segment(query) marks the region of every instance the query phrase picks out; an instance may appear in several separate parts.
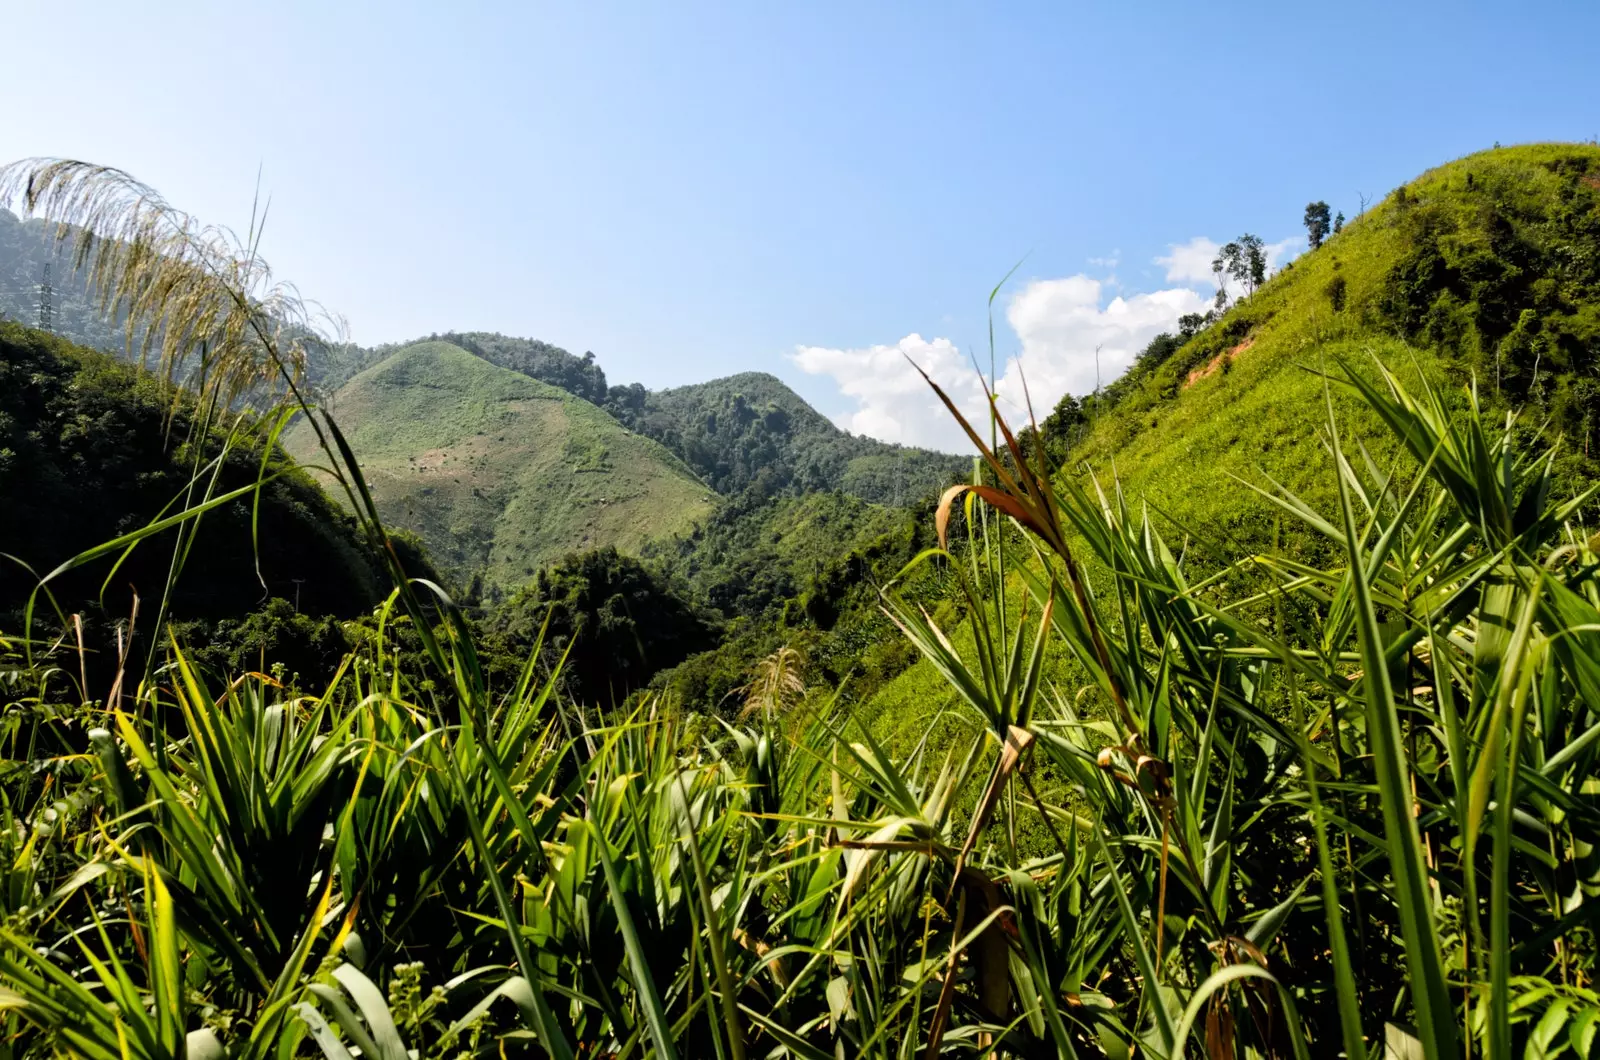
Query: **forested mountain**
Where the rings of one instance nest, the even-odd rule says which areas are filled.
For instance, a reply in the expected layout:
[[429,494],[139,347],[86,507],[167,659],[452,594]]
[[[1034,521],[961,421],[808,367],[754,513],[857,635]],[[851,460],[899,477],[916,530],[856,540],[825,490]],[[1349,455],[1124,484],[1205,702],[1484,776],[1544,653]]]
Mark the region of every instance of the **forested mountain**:
[[57,245],[54,226],[40,220],[23,221],[6,209],[0,206],[0,317],[31,326],[38,325],[41,288],[49,265],[50,315],[51,331],[75,343],[108,352],[121,352],[126,346],[124,333],[103,317],[83,278],[73,273],[72,243]]
[[650,393],[635,389],[622,401],[614,387],[609,406],[621,421],[669,446],[714,487],[727,495],[753,487],[765,493],[839,490],[871,502],[893,505],[909,504],[971,467],[969,459],[886,443],[842,431],[771,374],[754,372]]
[[[349,618],[365,613],[386,594],[387,572],[379,555],[311,479],[277,451],[263,455],[261,438],[248,430],[227,439],[221,431],[201,429],[191,403],[134,366],[13,322],[0,322],[0,627],[14,633],[24,629],[24,610],[37,580],[104,542],[137,532],[164,514],[248,487],[266,473],[258,504],[251,493],[209,511],[180,563],[173,552],[182,540],[175,529],[141,540],[110,569],[121,548],[85,567],[61,572],[34,601],[35,635],[61,633],[60,614],[82,613],[93,643],[134,611],[136,595],[147,625],[166,602],[166,618],[189,624],[194,640],[210,643],[219,624],[238,623],[276,599],[292,614]],[[438,577],[402,533],[397,539],[405,563],[418,577]],[[113,662],[103,651],[94,654],[90,669],[100,673]],[[306,632],[290,621],[273,623],[278,634]]]

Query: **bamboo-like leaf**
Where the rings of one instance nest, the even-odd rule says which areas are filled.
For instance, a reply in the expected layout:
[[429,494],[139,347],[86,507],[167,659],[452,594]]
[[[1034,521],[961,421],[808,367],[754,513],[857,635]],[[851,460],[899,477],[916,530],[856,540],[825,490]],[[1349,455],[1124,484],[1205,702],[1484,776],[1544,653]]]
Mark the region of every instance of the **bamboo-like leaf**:
[[[1411,813],[1409,767],[1377,617],[1371,597],[1362,556],[1357,549],[1357,528],[1343,476],[1338,480],[1353,605],[1364,674],[1361,684],[1367,708],[1368,729],[1383,812],[1387,847],[1421,1037],[1429,1060],[1455,1060],[1459,1052],[1458,1036],[1443,965],[1427,873],[1416,823]],[[1338,448],[1338,432],[1330,397],[1327,408],[1334,447]]]
[[676,1058],[677,1054],[668,1020],[655,982],[653,969],[639,936],[609,849],[609,842],[595,821],[591,819],[587,824],[594,837],[594,847],[606,881],[608,895],[622,934],[635,985],[650,1033],[659,1055],[664,1058]]

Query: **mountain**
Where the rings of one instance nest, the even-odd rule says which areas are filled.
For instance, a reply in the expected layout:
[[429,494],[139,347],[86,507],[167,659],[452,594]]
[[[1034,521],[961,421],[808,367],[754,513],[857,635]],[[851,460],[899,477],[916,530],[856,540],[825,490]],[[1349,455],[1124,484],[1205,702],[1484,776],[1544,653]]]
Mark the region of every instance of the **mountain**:
[[[618,422],[665,445],[716,491],[728,497],[752,488],[765,495],[800,495],[821,490],[840,490],[867,501],[892,505],[908,504],[970,468],[967,458],[891,444],[845,433],[774,376],[753,372],[660,391],[648,391],[641,384],[611,385],[591,351],[580,356],[543,341],[483,332],[444,332],[429,339],[451,343],[493,364],[560,388],[607,410]],[[329,390],[408,344],[367,349],[348,347],[331,350],[313,365],[313,375]]]
[[[439,566],[463,584],[480,573],[487,588],[506,591],[528,581],[543,565],[567,553],[610,546],[636,554],[647,542],[687,532],[714,508],[717,497],[663,446],[622,426],[592,403],[522,374],[496,366],[451,343],[432,341],[407,346],[354,376],[329,397],[328,405],[358,458],[381,514],[390,524],[416,531]],[[311,455],[315,439],[303,422],[290,429],[284,443],[291,454]]]
[[[1425,380],[1459,408],[1474,383],[1481,402],[1499,413],[1519,411],[1524,429],[1562,437],[1555,455],[1559,496],[1570,496],[1595,481],[1600,448],[1600,147],[1590,144],[1536,144],[1478,152],[1429,171],[1397,189],[1203,328],[1187,336],[1164,336],[1102,395],[1062,402],[1063,437],[1043,439],[1065,475],[1092,489],[1090,471],[1108,491],[1114,482],[1133,506],[1147,505],[1169,541],[1182,542],[1192,582],[1252,552],[1277,551],[1309,559],[1328,546],[1248,487],[1281,483],[1324,514],[1338,510],[1325,429],[1330,400],[1349,453],[1359,444],[1379,469],[1404,466],[1399,444],[1380,420],[1343,385],[1323,383],[1350,369],[1375,380],[1382,364],[1414,388]],[[939,678],[920,663],[881,691],[871,706],[887,730],[922,731],[916,721]]]
[[754,372],[649,393],[637,388],[624,400],[614,387],[607,406],[625,423],[667,445],[721,493],[732,494],[755,485],[764,492],[804,493],[836,489],[879,504],[906,505],[970,468],[970,459],[921,449],[898,446],[844,432],[773,375]]
[[45,267],[50,266],[52,318],[52,332],[82,346],[114,353],[125,349],[125,334],[101,315],[97,303],[82,280],[73,278],[71,243],[58,247],[54,226],[39,220],[24,221],[0,206],[0,317],[31,326],[40,321],[38,308]]

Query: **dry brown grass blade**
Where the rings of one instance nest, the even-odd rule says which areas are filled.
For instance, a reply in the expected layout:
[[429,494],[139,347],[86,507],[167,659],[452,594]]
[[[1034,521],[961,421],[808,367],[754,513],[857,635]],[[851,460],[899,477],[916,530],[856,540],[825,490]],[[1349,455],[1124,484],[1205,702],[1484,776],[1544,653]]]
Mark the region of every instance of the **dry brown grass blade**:
[[962,484],[948,488],[941,498],[936,514],[936,529],[941,548],[947,548],[947,534],[950,511],[955,501],[961,496],[968,493],[978,496],[991,506],[1005,513],[1040,536],[1048,538],[1048,528],[1041,526],[1037,513],[1010,494],[992,487],[969,484]]
[[908,361],[918,373],[922,376],[966,434],[985,461],[994,471],[998,480],[1005,486],[1014,491],[1019,489],[1018,484],[996,455],[975,431],[968,420],[938,384],[931,379],[924,370],[908,357]]
[[967,492],[968,484],[960,484],[950,487],[944,491],[937,506],[935,520],[937,538],[941,548],[948,549],[948,524],[953,505],[956,500]]
[[[953,1003],[959,960],[955,945],[969,919],[982,922],[1005,905],[996,882],[973,868],[960,868],[955,883],[958,894],[956,914],[953,921],[952,950],[931,1024],[926,1055],[930,1060],[938,1055]],[[986,1016],[996,1022],[1005,1022],[1010,1009],[1010,945],[1006,937],[1005,919],[1002,915],[991,920],[967,948],[973,963],[978,1001]],[[978,1045],[985,1048],[992,1044],[991,1035],[980,1035]],[[973,907],[970,919],[969,906]]]
[[[974,965],[978,1000],[987,1018],[1003,1025],[1007,1020],[1010,1004],[1009,944],[1006,938],[1003,918],[997,918],[990,922],[970,948]],[[1000,891],[992,879],[974,869],[965,869],[961,880],[971,896],[978,896],[983,907],[975,911],[978,918],[987,917],[1004,905]],[[992,1044],[992,1037],[986,1033],[979,1038],[980,1048]]]
[[959,939],[964,927],[968,889],[958,886],[957,908],[952,921],[952,946],[946,972],[942,982],[939,998],[930,1025],[928,1044],[925,1054],[925,1060],[937,1060],[944,1033],[948,1023],[955,992],[955,982],[959,965],[959,955],[954,942]]
[[1006,783],[1017,768],[1025,751],[1033,742],[1036,737],[1029,730],[1015,726],[1010,726],[995,771],[973,818],[972,823],[957,860],[958,873],[964,865],[982,830],[986,826],[1003,791]]
[[1130,735],[1137,734],[1137,721],[1130,709],[1082,577],[1058,517],[1054,493],[1047,480],[1035,480],[1029,471],[1020,446],[997,409],[993,414],[1027,486],[1021,485],[986,444],[944,391],[918,366],[911,362],[959,424],[995,474],[1000,488],[973,486],[951,487],[941,499],[939,525],[941,546],[945,545],[945,532],[954,498],[969,490],[1012,517],[1036,535],[1064,563],[1067,582],[1085,622],[1093,650],[1109,682],[1114,707]]

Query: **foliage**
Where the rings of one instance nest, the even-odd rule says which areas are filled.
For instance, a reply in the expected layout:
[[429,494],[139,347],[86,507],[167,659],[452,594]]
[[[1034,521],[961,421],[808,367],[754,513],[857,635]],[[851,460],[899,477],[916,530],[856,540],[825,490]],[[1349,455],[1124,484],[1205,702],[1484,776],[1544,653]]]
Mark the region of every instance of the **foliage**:
[[1331,226],[1329,205],[1323,201],[1317,201],[1306,205],[1303,221],[1308,233],[1308,245],[1311,250],[1317,250],[1329,234]]
[[799,496],[768,497],[750,489],[724,503],[716,512],[679,538],[646,546],[645,556],[670,579],[685,584],[694,597],[728,618],[755,618],[802,595],[810,584],[845,555],[908,523],[908,512],[876,506],[841,492],[817,492]]
[[[1422,1054],[1509,1057],[1532,1042],[1588,1041],[1592,972],[1594,940],[1561,897],[1589,885],[1598,821],[1588,803],[1600,723],[1600,562],[1572,518],[1579,500],[1552,497],[1551,460],[1469,405],[1455,414],[1434,394],[1344,370],[1339,378],[1411,454],[1403,471],[1328,460],[1341,501],[1330,513],[1276,489],[1271,504],[1331,542],[1333,562],[1316,568],[1272,552],[1238,558],[1236,577],[1273,583],[1267,595],[1234,596],[1221,580],[1195,581],[1147,519],[1078,478],[1053,483],[1012,448],[1009,465],[988,454],[989,484],[951,492],[933,519],[944,540],[880,597],[911,645],[939,668],[967,736],[954,754],[892,753],[824,692],[794,702],[793,656],[768,667],[768,698],[790,703],[724,729],[654,699],[577,732],[537,665],[485,682],[469,628],[444,613],[424,649],[439,677],[424,677],[391,640],[409,589],[403,582],[326,691],[295,694],[260,676],[212,684],[180,650],[117,711],[85,715],[45,660],[11,669],[8,747],[52,766],[6,776],[6,930],[0,939],[6,1030],[16,1055],[261,1056],[551,1055],[1055,1055],[1309,1055],[1341,1040],[1348,1056],[1406,1036]],[[961,649],[905,593],[930,565],[956,580],[979,636]],[[1047,642],[1070,654],[1079,676],[1064,686],[1042,680]]]
[[693,608],[636,559],[608,547],[569,556],[539,571],[536,578],[497,608],[488,618],[488,644],[497,655],[523,660],[542,642],[549,667],[566,657],[561,669],[569,694],[585,703],[617,704],[661,670],[675,665],[690,655],[711,648],[715,632],[714,621]]
[[[7,511],[0,521],[0,549],[6,569],[0,576],[0,613],[12,629],[21,630],[23,610],[38,579],[110,539],[144,526],[163,514],[267,480],[258,493],[239,496],[205,514],[204,533],[190,540],[179,525],[142,541],[119,559],[115,550],[100,564],[59,572],[36,603],[37,635],[56,627],[56,610],[81,613],[100,630],[130,613],[136,592],[153,612],[165,597],[172,617],[209,622],[243,617],[269,595],[297,599],[305,612],[350,617],[372,608],[383,596],[384,563],[314,484],[288,463],[270,440],[274,419],[241,419],[225,430],[193,399],[174,399],[172,388],[138,369],[18,324],[0,323],[0,491]],[[191,573],[172,580],[175,550],[182,552]],[[425,575],[420,555],[410,554],[410,569]]]
[[1498,397],[1537,408],[1587,442],[1600,423],[1600,389],[1594,386],[1600,342],[1600,156],[1592,147],[1561,150],[1491,152],[1427,174],[1390,198],[1385,218],[1405,244],[1405,253],[1389,268],[1382,293],[1371,302],[1372,314],[1408,338],[1447,351],[1472,369]]

